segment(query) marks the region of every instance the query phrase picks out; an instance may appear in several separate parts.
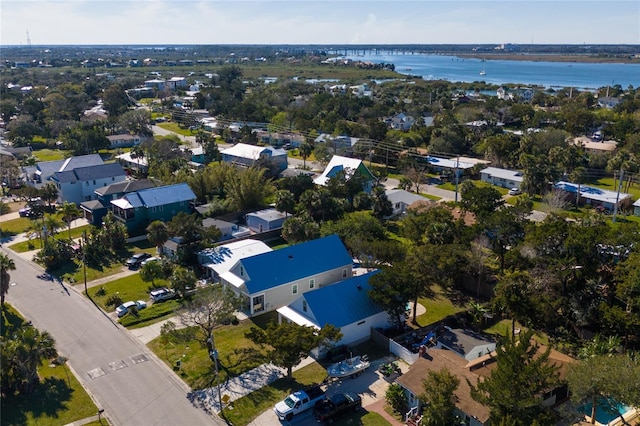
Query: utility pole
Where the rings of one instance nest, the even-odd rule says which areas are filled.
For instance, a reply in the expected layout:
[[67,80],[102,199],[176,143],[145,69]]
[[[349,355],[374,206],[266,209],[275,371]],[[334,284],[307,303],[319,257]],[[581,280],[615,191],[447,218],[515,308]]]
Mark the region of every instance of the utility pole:
[[87,285],[86,261],[86,230],[84,230],[83,233],[82,240],[81,238],[80,246],[82,253],[83,272],[84,278],[84,287],[85,293],[88,297],[89,295]]
[[459,157],[460,156],[456,157],[455,177],[455,203],[459,202],[458,201],[458,190],[459,176],[458,172],[459,162]]

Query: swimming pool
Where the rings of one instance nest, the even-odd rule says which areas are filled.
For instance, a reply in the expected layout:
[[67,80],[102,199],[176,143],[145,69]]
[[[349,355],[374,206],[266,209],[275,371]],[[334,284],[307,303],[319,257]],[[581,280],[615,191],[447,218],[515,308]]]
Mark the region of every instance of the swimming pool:
[[[631,410],[632,408],[613,400],[610,401],[605,399],[600,399],[596,409],[596,422],[602,425],[607,425],[611,422],[620,419],[620,413],[625,414]],[[588,403],[581,407],[580,411],[588,416],[591,416],[592,403]]]

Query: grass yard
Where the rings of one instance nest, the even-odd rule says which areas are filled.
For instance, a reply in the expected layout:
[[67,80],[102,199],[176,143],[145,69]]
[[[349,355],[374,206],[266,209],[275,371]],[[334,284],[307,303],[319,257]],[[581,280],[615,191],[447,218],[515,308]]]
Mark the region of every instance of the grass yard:
[[[0,400],[0,411],[2,415],[2,425],[21,425],[56,426],[71,423],[95,415],[97,411],[97,407],[78,381],[69,368],[61,365],[53,366],[46,363],[38,368],[40,383],[32,395],[21,395],[3,396]],[[2,311],[2,334],[6,335],[24,323],[24,319],[7,304]],[[108,424],[106,420],[102,424]]]
[[[94,302],[103,309],[110,312],[115,310],[115,306],[107,308],[106,303],[109,298],[114,295],[119,295],[123,302],[128,301],[142,300],[149,301],[149,293],[154,287],[151,283],[143,281],[138,273],[120,278],[102,285],[96,286],[88,289],[89,294]],[[168,280],[155,280],[155,287],[162,287],[168,284]],[[151,310],[152,306],[140,311],[140,314],[147,310]],[[157,304],[162,306],[168,302]]]
[[62,160],[70,156],[70,152],[62,150],[54,149],[41,149],[39,150],[34,150],[32,153],[35,158],[40,162],[49,161]]
[[156,125],[164,129],[184,136],[194,136],[197,132],[187,129],[183,128],[178,125],[178,123],[170,122],[162,122],[164,123],[159,123]]
[[[511,333],[512,321],[508,319],[504,319],[482,330],[486,333],[498,336],[505,336],[505,334]],[[549,341],[548,336],[544,333],[536,331],[535,330],[533,338],[539,343],[545,345],[549,345]],[[522,326],[516,321],[516,329],[519,329],[523,331],[527,330],[527,328]]]
[[317,363],[313,363],[294,372],[292,379],[284,378],[280,379],[245,396],[237,400],[232,403],[232,409],[223,409],[224,417],[236,426],[246,425],[263,412],[271,408],[279,401],[283,399],[292,392],[309,386],[313,384],[321,383],[326,377],[327,373],[325,369]]
[[[87,277],[87,281],[91,281],[118,273],[126,269],[125,260],[135,253],[144,252],[154,255],[156,254],[156,248],[149,243],[147,239],[137,242],[128,244],[126,250],[110,258],[100,259],[88,259],[86,271]],[[75,283],[83,282],[84,278],[84,274],[81,261],[75,260],[50,271],[54,275],[58,276],[68,282]]]
[[[214,385],[215,372],[206,348],[194,339],[177,339],[166,341],[160,336],[148,344],[155,354],[169,366],[193,389],[203,389]],[[254,324],[249,320],[245,320],[236,325],[230,324],[217,328],[214,332],[215,343],[219,354],[220,363],[222,367],[220,371],[220,380],[224,381],[229,377],[237,376],[266,362],[265,352],[244,336]],[[176,369],[176,363],[179,359],[181,363],[180,368]],[[173,321],[178,324],[179,319]]]
[[457,306],[450,300],[446,296],[441,288],[435,288],[435,298],[421,298],[417,301],[424,306],[427,311],[423,314],[416,317],[417,324],[421,327],[432,324],[445,318],[448,316],[465,310],[465,307],[461,306]]
[[31,222],[29,218],[18,218],[0,222],[0,228],[2,237],[8,237],[17,235],[27,231],[31,225]]
[[[29,251],[42,248],[42,244],[41,240],[36,238],[31,240],[19,242],[9,246],[9,248],[15,252],[19,253],[23,253]],[[79,227],[71,229],[71,238],[73,239],[81,237],[84,231],[87,230],[87,232],[92,225],[86,225]],[[66,228],[57,233],[54,238],[58,240],[65,240],[69,239],[69,230]]]

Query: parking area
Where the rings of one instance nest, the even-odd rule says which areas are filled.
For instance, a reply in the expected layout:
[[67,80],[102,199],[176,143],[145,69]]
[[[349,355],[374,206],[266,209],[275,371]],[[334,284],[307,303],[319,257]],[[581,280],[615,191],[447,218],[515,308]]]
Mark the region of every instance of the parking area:
[[[370,411],[367,407],[371,407],[375,403],[384,400],[385,394],[389,386],[398,375],[393,375],[387,378],[377,371],[380,365],[395,360],[395,357],[386,357],[378,360],[372,361],[371,365],[363,374],[356,378],[348,378],[331,382],[324,387],[326,392],[327,396],[345,392],[354,392],[359,394],[362,399],[362,405],[364,409]],[[307,425],[316,423],[311,409],[295,417],[290,421],[280,421],[271,408],[256,418],[249,426],[269,426],[281,424],[284,425]],[[403,373],[407,371],[410,366],[401,360],[396,360]]]

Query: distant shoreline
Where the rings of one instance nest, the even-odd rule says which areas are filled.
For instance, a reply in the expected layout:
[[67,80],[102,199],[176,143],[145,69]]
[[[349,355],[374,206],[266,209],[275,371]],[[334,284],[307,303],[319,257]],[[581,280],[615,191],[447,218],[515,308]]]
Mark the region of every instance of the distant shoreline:
[[502,53],[496,53],[482,54],[476,53],[470,54],[460,53],[456,53],[455,56],[463,58],[470,58],[492,60],[528,61],[539,62],[560,62],[583,63],[613,63],[636,64],[640,64],[640,58],[620,57],[605,57],[589,55],[573,55],[551,54],[532,54]]

